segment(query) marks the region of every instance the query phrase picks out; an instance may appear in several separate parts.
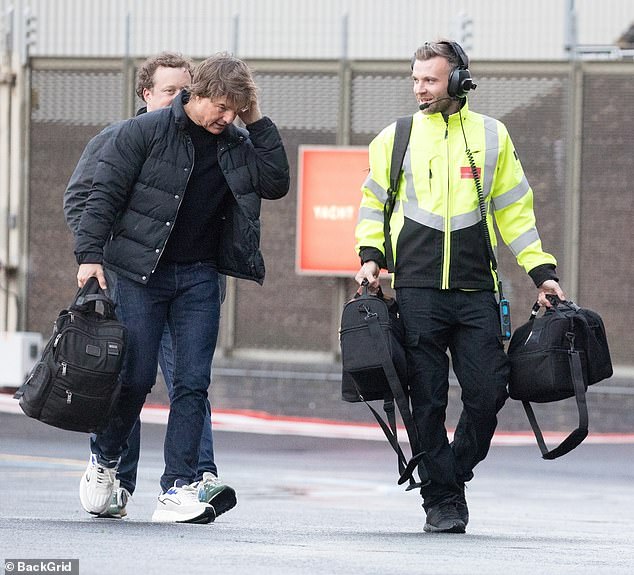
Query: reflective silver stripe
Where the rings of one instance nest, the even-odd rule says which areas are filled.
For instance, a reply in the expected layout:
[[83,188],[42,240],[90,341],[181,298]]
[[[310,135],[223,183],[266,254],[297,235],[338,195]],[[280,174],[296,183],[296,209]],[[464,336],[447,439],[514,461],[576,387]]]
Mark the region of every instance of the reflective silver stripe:
[[378,209],[371,208],[365,207],[361,207],[359,211],[358,220],[359,223],[365,220],[370,220],[383,222],[383,211]]
[[451,218],[451,230],[454,231],[467,228],[474,225],[480,221],[481,217],[479,209],[477,209],[465,214],[458,215]]
[[508,206],[522,198],[529,190],[529,184],[525,176],[524,176],[521,182],[513,188],[497,197],[492,200],[494,207],[496,211],[500,210]]
[[[404,208],[404,215],[413,221],[440,231],[445,231],[445,224],[444,217],[420,208],[414,187],[410,151],[409,145],[404,159],[403,168],[405,177],[407,202]],[[497,164],[499,147],[498,138],[498,122],[494,119],[484,115],[485,143],[485,149],[483,195],[485,199],[490,193]],[[451,230],[458,230],[467,228],[474,225],[481,220],[479,208],[467,213],[451,217]]]
[[368,189],[376,196],[378,200],[384,203],[387,201],[387,191],[375,181],[372,178],[371,174],[369,174],[363,184],[364,187]]
[[508,245],[515,257],[528,246],[534,242],[540,239],[537,229],[533,227],[519,236]]
[[487,198],[491,191],[492,184],[497,164],[499,147],[498,124],[496,120],[487,116],[483,116],[485,133],[485,145],[486,147],[484,169],[483,188],[483,197]]
[[445,221],[443,216],[421,209],[416,205],[410,202],[406,205],[405,216],[416,222],[431,228],[441,231],[445,231]]
[[418,200],[414,186],[410,150],[409,145],[404,158],[403,169],[405,180],[407,202],[404,202],[404,209],[403,207],[404,216],[418,223],[440,231],[445,231],[445,226],[444,217],[425,210],[418,207]]

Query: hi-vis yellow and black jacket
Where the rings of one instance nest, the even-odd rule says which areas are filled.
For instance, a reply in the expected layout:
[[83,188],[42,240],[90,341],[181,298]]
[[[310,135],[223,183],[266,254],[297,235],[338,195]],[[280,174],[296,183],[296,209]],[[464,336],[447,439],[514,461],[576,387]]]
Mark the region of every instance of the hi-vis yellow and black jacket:
[[[461,110],[445,119],[440,113],[428,115],[419,112],[414,115],[412,129],[397,193],[394,211],[390,221],[394,263],[394,287],[422,287],[442,289],[495,290],[495,285],[483,232],[477,192],[473,172],[466,151],[465,138],[470,149],[481,184],[487,210],[487,221],[492,244],[495,250],[496,242],[492,214],[502,238],[538,287],[546,279],[556,279],[554,257],[543,251],[535,222],[532,192],[505,126],[498,120],[469,111],[466,102]],[[362,188],[363,193],[356,232],[357,249],[362,261],[376,261],[381,267],[386,268],[384,245],[383,208],[386,201],[395,128],[393,123],[380,133],[369,146],[370,172]],[[463,134],[459,114],[462,114]]]

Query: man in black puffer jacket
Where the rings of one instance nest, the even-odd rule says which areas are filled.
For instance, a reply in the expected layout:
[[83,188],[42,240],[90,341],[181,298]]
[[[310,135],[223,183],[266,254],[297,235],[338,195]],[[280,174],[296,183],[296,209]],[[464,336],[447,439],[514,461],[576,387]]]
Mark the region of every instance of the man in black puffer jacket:
[[[80,498],[85,511],[100,515],[110,502],[118,462],[127,438],[156,378],[157,355],[163,327],[168,322],[174,348],[173,394],[165,441],[165,466],[154,521],[203,523],[215,520],[216,512],[211,505],[199,501],[191,484],[195,476],[211,366],[218,330],[220,303],[218,273],[264,282],[264,264],[260,249],[260,199],[281,199],[289,190],[289,169],[286,155],[277,127],[260,112],[255,84],[246,63],[223,52],[205,60],[195,70],[191,90],[181,93],[169,107],[127,120],[101,154],[75,242],[79,286],[94,275],[103,288],[107,288],[106,273],[115,272],[117,276],[114,292],[119,319],[127,326],[129,341],[122,374],[122,391],[108,428],[91,439],[91,458],[80,485]],[[237,116],[246,124],[246,130],[231,125]]]

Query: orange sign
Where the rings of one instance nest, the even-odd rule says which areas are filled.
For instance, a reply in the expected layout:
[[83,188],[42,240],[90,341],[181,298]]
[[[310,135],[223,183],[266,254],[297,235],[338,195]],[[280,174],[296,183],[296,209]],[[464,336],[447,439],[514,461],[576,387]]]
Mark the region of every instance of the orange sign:
[[296,272],[302,274],[344,276],[352,278],[361,266],[356,250],[354,233],[357,221],[362,185],[368,174],[369,164],[367,148],[350,147],[300,146],[299,151],[298,211],[297,222]]

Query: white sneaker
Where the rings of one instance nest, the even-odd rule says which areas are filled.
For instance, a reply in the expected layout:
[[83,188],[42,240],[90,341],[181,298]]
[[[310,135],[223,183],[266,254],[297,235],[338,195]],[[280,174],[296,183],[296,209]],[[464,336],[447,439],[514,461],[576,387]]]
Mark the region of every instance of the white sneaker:
[[221,480],[211,472],[204,472],[202,480],[191,484],[191,487],[197,490],[199,500],[210,504],[214,509],[216,518],[235,507],[237,500],[235,490],[229,486],[221,482]]
[[166,492],[159,495],[156,509],[153,514],[151,521],[161,523],[208,523],[214,521],[216,516],[213,507],[206,503],[199,501],[197,491],[189,485],[185,484],[177,480],[174,485]]
[[112,468],[105,467],[99,464],[95,454],[91,454],[90,460],[86,470],[80,482],[80,499],[82,507],[89,513],[98,515],[104,512],[107,508],[111,501],[115,483],[116,471],[116,466]]
[[110,518],[121,519],[127,516],[126,507],[131,495],[128,490],[120,486],[119,480],[116,480],[114,485],[110,503],[104,512],[98,515],[101,518]]

